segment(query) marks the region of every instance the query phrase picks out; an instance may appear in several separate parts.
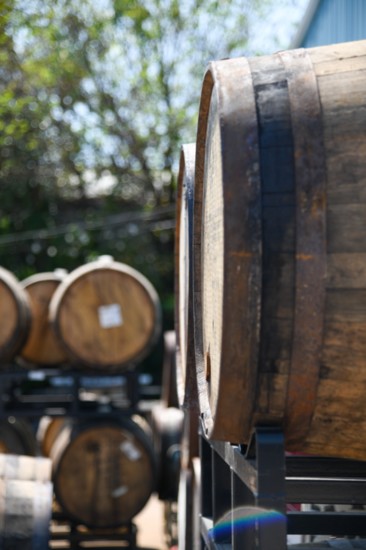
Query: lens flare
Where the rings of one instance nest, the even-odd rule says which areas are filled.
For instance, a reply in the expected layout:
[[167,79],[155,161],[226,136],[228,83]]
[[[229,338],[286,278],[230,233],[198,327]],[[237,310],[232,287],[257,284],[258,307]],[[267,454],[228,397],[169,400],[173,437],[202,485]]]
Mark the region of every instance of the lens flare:
[[233,532],[237,533],[257,527],[262,524],[268,525],[281,523],[285,524],[286,520],[286,516],[275,510],[252,506],[242,506],[228,512],[221,517],[213,528],[209,532],[210,538],[216,542],[230,542]]

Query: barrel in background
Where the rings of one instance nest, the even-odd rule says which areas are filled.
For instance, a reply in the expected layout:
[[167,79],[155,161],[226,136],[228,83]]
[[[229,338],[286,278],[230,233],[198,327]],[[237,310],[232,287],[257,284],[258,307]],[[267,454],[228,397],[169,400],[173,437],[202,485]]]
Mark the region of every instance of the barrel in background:
[[38,448],[37,442],[33,428],[30,422],[24,418],[17,418],[13,416],[11,416],[0,419],[0,453],[3,454],[17,455],[34,456],[37,454]]
[[61,365],[68,362],[68,355],[55,334],[49,319],[49,304],[56,289],[64,278],[67,272],[60,269],[53,272],[41,273],[33,275],[22,281],[21,284],[28,296],[31,313],[31,321],[30,330],[26,341],[20,353],[24,366],[32,367],[36,366],[53,367]]
[[196,144],[186,144],[181,147],[176,207],[175,256],[175,329],[177,337],[176,369],[177,388],[179,404],[187,408],[197,408],[198,397],[197,399],[193,320],[193,271],[192,266],[193,212],[194,182]]
[[240,58],[214,62],[209,66],[202,88],[197,138],[193,253],[194,262],[196,372],[200,401],[200,409],[207,435],[212,438],[247,443],[255,425],[274,425],[284,428],[288,450],[318,454],[365,459],[366,443],[360,435],[366,429],[366,407],[364,397],[366,386],[366,225],[364,216],[366,197],[366,100],[366,41],[302,50],[295,50],[252,59]]
[[0,327],[0,362],[5,363],[13,360],[22,347],[27,337],[30,327],[30,310],[28,298],[19,281],[11,272],[0,266],[0,316],[1,320]]
[[67,421],[54,439],[50,451],[53,467],[53,480],[56,499],[67,516],[77,522],[92,528],[106,528],[127,525],[144,506],[155,488],[156,472],[155,456],[151,438],[143,428],[130,418],[106,419],[100,417],[83,422]]
[[36,434],[36,438],[41,454],[45,457],[49,457],[54,443],[57,437],[61,431],[64,427],[66,423],[72,421],[68,417],[62,416],[53,417],[49,416],[44,416],[40,418]]
[[[181,461],[182,477],[191,478],[192,457],[198,456],[198,424],[199,412],[195,360],[193,303],[194,298],[193,281],[193,219],[196,143],[181,145],[178,179],[176,214],[175,251],[175,328],[177,336],[176,369],[177,390],[179,403],[184,412],[181,447]],[[192,503],[188,502],[187,507]]]
[[80,267],[69,274],[55,291],[50,304],[50,317],[58,337],[75,363],[100,370],[124,369],[134,365],[147,355],[161,331],[161,312],[159,298],[151,283],[138,271],[124,264],[114,261],[109,257],[101,257],[100,259]]

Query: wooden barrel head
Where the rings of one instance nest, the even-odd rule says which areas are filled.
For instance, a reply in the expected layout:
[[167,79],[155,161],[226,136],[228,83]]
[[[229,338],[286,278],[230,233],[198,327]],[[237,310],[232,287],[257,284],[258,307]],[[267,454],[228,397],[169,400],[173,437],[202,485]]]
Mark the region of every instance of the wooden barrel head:
[[56,366],[67,362],[69,358],[64,348],[57,337],[49,320],[49,304],[56,289],[64,278],[67,272],[59,269],[54,272],[37,274],[27,278],[21,282],[22,286],[25,290],[29,299],[32,320],[29,335],[21,351],[20,355],[25,362],[25,366]]
[[56,498],[66,513],[80,523],[94,528],[111,527],[127,524],[145,505],[154,488],[156,467],[152,444],[142,429],[131,420],[124,419],[117,423],[106,421],[79,427],[73,431],[69,425],[58,435],[50,454],[53,461],[54,471],[53,478]]
[[58,336],[70,355],[79,363],[97,369],[117,369],[131,366],[146,356],[155,342],[161,330],[161,320],[160,303],[155,289],[143,275],[131,267],[109,259],[101,259],[76,269],[66,277],[56,290],[50,304],[50,317]]
[[30,326],[30,309],[28,299],[17,278],[11,272],[0,266],[0,316],[1,320],[0,327],[0,361],[8,361],[14,358],[23,345],[28,333]]
[[260,291],[260,219],[258,205],[260,191],[258,167],[257,128],[254,93],[247,60],[241,59],[212,63],[206,74],[202,91],[198,126],[194,207],[194,235],[193,239],[195,340],[197,381],[201,413],[208,437],[237,441],[248,436],[255,397],[256,365],[258,350],[258,324]]
[[176,371],[177,389],[179,404],[187,408],[197,407],[198,402],[195,363],[193,317],[193,264],[192,255],[193,221],[194,177],[196,148],[195,144],[187,144],[182,146],[180,157],[176,211],[175,264],[175,328],[177,336],[177,350]]

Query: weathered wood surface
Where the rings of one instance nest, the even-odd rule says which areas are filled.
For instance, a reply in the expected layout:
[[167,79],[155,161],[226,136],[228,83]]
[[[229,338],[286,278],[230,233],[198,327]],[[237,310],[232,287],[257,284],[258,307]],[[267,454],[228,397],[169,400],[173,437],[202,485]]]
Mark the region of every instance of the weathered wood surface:
[[30,331],[24,346],[19,354],[24,361],[24,366],[34,367],[35,365],[44,366],[55,366],[68,362],[68,356],[56,335],[49,319],[49,305],[52,297],[56,289],[64,278],[67,273],[62,270],[56,270],[55,272],[36,274],[22,281],[21,284],[28,296],[31,313],[31,322]]
[[294,451],[366,459],[366,443],[360,435],[366,427],[366,357],[365,353],[366,321],[366,216],[366,41],[305,50],[296,50],[258,58],[220,61],[210,64],[203,84],[198,128],[195,183],[194,262],[196,375],[198,384],[200,409],[208,435],[213,438],[247,443],[256,424],[275,424],[284,428],[287,448]]
[[53,480],[56,498],[67,515],[80,523],[93,528],[114,527],[126,524],[143,508],[154,489],[156,477],[156,465],[151,440],[140,426],[125,417],[118,422],[104,420],[77,426],[66,424],[54,441],[50,453],[53,464]]
[[[216,65],[206,75],[202,90],[197,138],[197,147],[194,204],[194,302],[196,365],[198,390],[201,412],[208,437],[236,440],[233,435],[249,431],[254,406],[256,374],[251,366],[257,362],[258,346],[258,322],[260,287],[260,257],[259,252],[261,225],[257,211],[259,204],[259,161],[257,141],[257,125],[254,94],[249,65],[246,59],[229,60],[220,67]],[[234,81],[236,93],[230,94]],[[244,174],[249,184],[243,185]],[[227,91],[225,83],[231,83]],[[240,394],[245,397],[236,400]],[[221,153],[231,151],[231,155]]]
[[135,364],[149,352],[161,331],[161,315],[159,299],[155,290],[148,280],[141,273],[126,265],[105,257],[76,269],[66,277],[56,290],[50,302],[50,317],[57,335],[70,355],[75,361],[95,369],[121,369]]
[[177,336],[176,380],[179,405],[186,409],[190,408],[198,411],[198,404],[195,361],[193,317],[193,259],[192,252],[193,230],[193,205],[195,161],[196,148],[195,144],[187,144],[182,146],[180,157],[176,211],[175,254],[175,329]]
[[54,443],[57,437],[66,424],[71,422],[71,419],[64,417],[55,417],[45,416],[40,419],[36,435],[36,438],[41,452],[44,457],[49,457]]
[[30,326],[30,308],[26,293],[22,288],[17,278],[11,272],[0,266],[0,316],[1,320],[0,327],[0,362],[6,362],[12,360],[20,350],[24,343],[27,337]]

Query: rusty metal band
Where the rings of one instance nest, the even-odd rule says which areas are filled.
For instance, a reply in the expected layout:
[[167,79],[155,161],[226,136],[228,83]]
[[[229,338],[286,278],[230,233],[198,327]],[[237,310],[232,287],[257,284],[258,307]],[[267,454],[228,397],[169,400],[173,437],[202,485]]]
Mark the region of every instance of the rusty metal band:
[[324,328],[325,302],[326,248],[326,171],[321,106],[316,78],[310,57],[304,49],[279,53],[287,73],[292,127],[293,131],[294,149],[296,208],[295,236],[296,241],[294,327],[285,421],[285,429],[288,443],[294,448],[305,439],[308,434],[316,403]]

